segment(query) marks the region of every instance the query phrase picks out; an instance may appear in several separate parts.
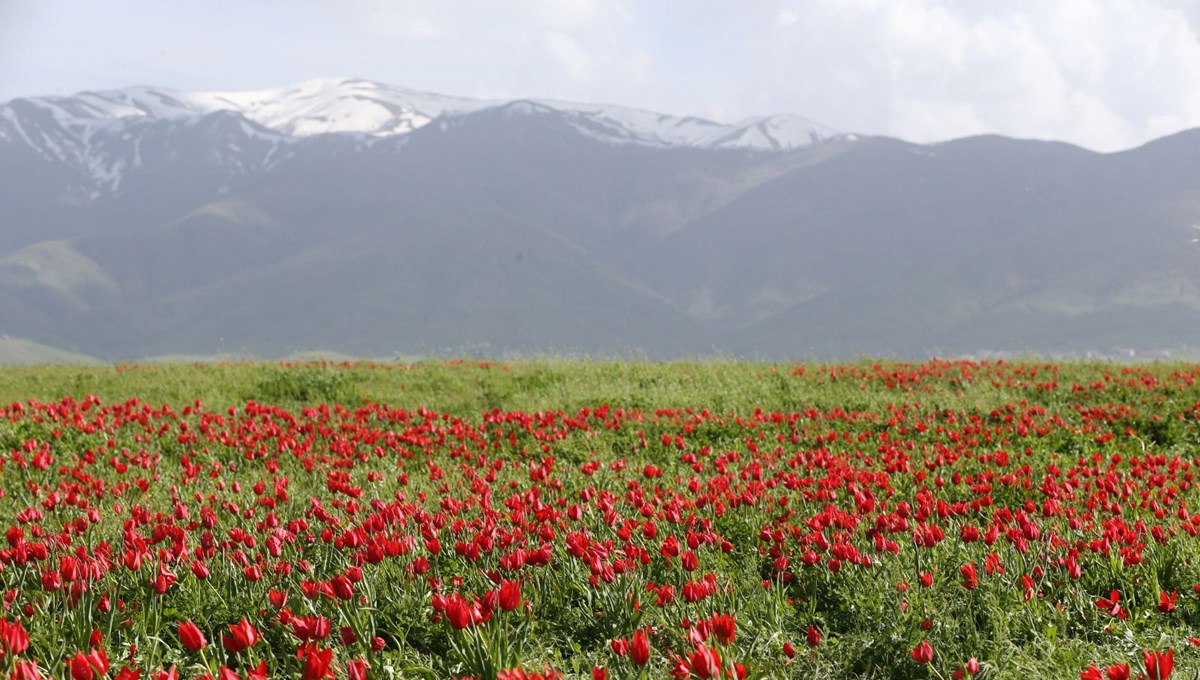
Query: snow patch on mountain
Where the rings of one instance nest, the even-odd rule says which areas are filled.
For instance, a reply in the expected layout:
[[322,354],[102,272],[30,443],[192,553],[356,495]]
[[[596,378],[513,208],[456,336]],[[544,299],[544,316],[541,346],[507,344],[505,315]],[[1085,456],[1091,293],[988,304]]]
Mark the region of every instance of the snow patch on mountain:
[[587,135],[599,130],[606,130],[613,141],[627,141],[654,146],[701,146],[702,140],[726,128],[722,124],[696,117],[679,117],[632,108],[606,105],[589,105],[542,99],[541,103],[560,111],[575,113],[582,119],[592,124],[591,128],[582,130]]
[[771,116],[750,118],[724,129],[713,136],[702,141],[700,145],[709,148],[735,148],[781,150],[810,146],[839,135],[837,131],[797,115],[784,114]]
[[[233,111],[266,128],[292,137],[332,133],[354,133],[372,136],[387,136],[411,132],[446,114],[473,112],[511,102],[457,97],[423,92],[359,79],[327,78],[306,81],[294,86],[259,90],[186,92],[160,88],[136,87],[100,92],[86,92],[70,97],[45,97],[29,99],[48,109],[63,126],[77,130],[102,121],[140,117],[152,119],[190,118],[218,111]],[[695,117],[679,117],[627,107],[576,103],[553,100],[522,100],[545,106],[583,122],[583,131],[611,137],[611,141],[640,143],[655,146],[677,146],[771,150],[803,147],[838,134],[834,131],[798,116],[770,116],[729,125]]]
[[211,110],[234,110],[261,125],[285,134],[303,136],[330,133],[356,133],[378,136],[402,134],[423,126],[444,113],[479,109],[497,103],[420,92],[358,79],[315,79],[290,87],[252,91],[225,91],[178,93],[190,103]]
[[579,132],[607,143],[640,145],[662,148],[680,147],[774,151],[803,148],[837,136],[837,132],[796,115],[781,115],[748,119],[731,125],[695,117],[680,117],[626,107],[545,100],[500,101],[457,97],[423,92],[359,79],[327,78],[306,81],[293,86],[258,90],[183,91],[141,86],[63,96],[20,98],[0,105],[0,139],[13,144],[19,138],[44,158],[73,165],[98,189],[118,191],[126,174],[143,167],[147,124],[174,120],[192,127],[218,114],[238,117],[238,125],[217,125],[208,142],[221,146],[204,152],[209,162],[226,162],[234,175],[265,168],[282,156],[280,148],[301,138],[331,133],[357,135],[367,141],[404,135],[440,119],[444,131],[465,115],[499,107],[509,115],[556,114]]

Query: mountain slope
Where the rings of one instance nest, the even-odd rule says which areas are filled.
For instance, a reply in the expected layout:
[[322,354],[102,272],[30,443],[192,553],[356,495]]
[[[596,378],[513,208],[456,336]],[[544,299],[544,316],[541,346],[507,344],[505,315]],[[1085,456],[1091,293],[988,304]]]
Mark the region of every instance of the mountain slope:
[[[732,310],[721,320],[737,329],[728,336],[741,350],[761,356],[962,353],[987,350],[1080,352],[1133,347],[1169,348],[1189,343],[1200,328],[1200,254],[1189,226],[1200,181],[1200,155],[1176,154],[1174,160],[1155,157],[1155,148],[1101,156],[1062,146],[979,138],[922,149],[900,144],[864,146],[831,162],[816,174],[796,172],[759,189],[699,226],[692,244],[705,243],[706,248],[683,248],[683,258],[713,272],[667,295],[683,305],[711,290],[719,291],[713,310]],[[743,262],[756,256],[746,244],[765,242],[780,246],[740,275],[720,274],[720,262]],[[749,307],[743,302],[768,299],[778,308]],[[752,225],[730,240],[733,225]]]
[[255,93],[181,93],[149,88],[15,101],[0,106],[0,333],[109,360],[152,355],[291,354],[317,348],[359,355],[554,352],[670,357],[714,352],[762,358],[845,358],[865,354],[913,357],[991,351],[1122,354],[1195,346],[1200,318],[1200,130],[1181,133],[1126,152],[1100,155],[1070,145],[983,136],[932,145],[831,133],[797,117],[775,116],[726,125],[607,106],[540,101],[485,102],[411,92],[367,82],[336,80]]
[[58,349],[7,336],[0,336],[0,365],[76,364],[85,364],[98,363],[97,359],[85,355],[69,353]]

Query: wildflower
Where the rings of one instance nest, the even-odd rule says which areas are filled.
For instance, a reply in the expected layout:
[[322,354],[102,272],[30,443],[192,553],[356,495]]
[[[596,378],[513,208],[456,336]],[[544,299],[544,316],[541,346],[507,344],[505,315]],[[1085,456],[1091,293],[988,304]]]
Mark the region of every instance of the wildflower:
[[5,620],[0,620],[0,659],[6,653],[16,656],[25,651],[29,646],[29,637],[27,632],[20,621],[9,622]]
[[1119,604],[1120,598],[1120,593],[1114,589],[1111,592],[1108,598],[1098,598],[1096,602],[1096,606],[1101,609],[1106,611],[1109,615],[1120,619],[1124,619],[1128,618],[1128,612],[1123,609]]
[[186,649],[192,652],[198,652],[206,647],[207,642],[204,635],[200,630],[191,620],[179,624],[178,633],[181,642]]
[[1165,652],[1151,651],[1144,651],[1143,656],[1147,680],[1166,680],[1171,674],[1173,670],[1173,650],[1170,649]]
[[640,629],[635,632],[630,641],[629,650],[630,657],[634,664],[638,666],[644,666],[648,662],[650,653],[650,644],[644,629]]
[[11,677],[14,680],[44,680],[44,676],[40,672],[36,663],[25,660],[18,660],[15,665],[15,669]]
[[333,675],[330,669],[332,658],[332,649],[320,649],[311,644],[303,644],[297,652],[297,658],[303,660],[304,663],[301,676],[303,680],[322,680]]
[[970,563],[960,567],[960,572],[963,578],[965,588],[969,590],[974,589],[978,584],[977,570],[974,563]]
[[911,656],[918,664],[926,664],[932,661],[934,657],[934,652],[932,647],[925,639],[912,649]]
[[1161,613],[1168,614],[1174,611],[1176,607],[1176,602],[1179,594],[1174,592],[1169,595],[1165,592],[1160,592],[1160,601],[1156,609]]
[[506,581],[501,584],[499,595],[499,605],[502,610],[507,611],[512,611],[517,609],[521,604],[521,587],[519,582],[515,581]]
[[243,618],[236,624],[229,625],[229,633],[223,636],[223,644],[227,651],[236,654],[249,647],[253,647],[258,641],[260,637],[255,627]]
[[726,613],[722,613],[713,617],[709,622],[712,631],[721,645],[729,645],[735,640],[736,634],[736,623],[734,618]]

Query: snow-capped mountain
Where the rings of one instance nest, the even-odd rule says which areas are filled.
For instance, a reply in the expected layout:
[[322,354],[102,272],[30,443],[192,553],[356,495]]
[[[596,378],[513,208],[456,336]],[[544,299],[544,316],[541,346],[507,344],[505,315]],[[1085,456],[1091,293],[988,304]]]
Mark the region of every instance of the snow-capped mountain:
[[[838,132],[796,115],[775,115],[726,124],[695,117],[681,117],[624,107],[545,100],[508,101],[466,98],[426,93],[361,79],[314,79],[295,86],[249,91],[184,91],[142,86],[72,95],[19,98],[0,105],[0,143],[22,144],[45,161],[66,166],[79,177],[73,193],[78,200],[93,200],[102,193],[119,191],[128,174],[141,168],[158,144],[160,153],[174,157],[202,152],[212,163],[225,156],[233,176],[268,167],[285,154],[288,146],[300,140],[326,134],[349,135],[368,145],[378,140],[408,134],[444,117],[447,125],[464,116],[502,107],[510,114],[526,110],[554,114],[582,134],[606,143],[668,148],[736,149],[781,151],[804,148],[838,136]],[[220,148],[181,145],[163,131],[198,125],[215,116],[220,122]]]
[[153,109],[143,108],[131,102],[113,103],[94,96],[54,100],[16,99],[0,107],[0,149],[5,141],[63,172],[73,172],[77,179],[70,191],[78,201],[94,199],[102,192],[117,192],[130,173],[147,172],[175,163],[205,163],[235,177],[268,167],[293,137],[266,128],[233,111],[217,109],[182,115],[182,107]]
[[[445,114],[466,113],[509,103],[497,100],[473,99],[421,92],[359,79],[315,79],[290,87],[249,91],[208,91],[186,92],[162,88],[138,87],[73,95],[22,98],[0,106],[0,117],[15,122],[21,109],[52,120],[77,138],[85,138],[97,127],[116,121],[193,118],[218,111],[233,111],[267,129],[283,135],[299,137],[330,133],[353,133],[377,137],[408,133]],[[774,150],[804,147],[836,135],[836,131],[795,115],[751,119],[730,125],[694,117],[679,117],[625,107],[583,104],[549,100],[533,100],[539,104],[570,115],[589,133],[611,142],[665,146]],[[49,147],[68,143],[53,139]]]
[[609,106],[545,101],[480,101],[412,92],[361,81],[315,81],[274,91],[188,93],[146,88],[48,98],[22,98],[0,105],[0,334],[114,360],[166,354],[238,351],[267,357],[320,347],[362,356],[451,352],[578,352],[617,356],[628,350],[662,358],[712,353],[770,358],[943,355],[994,350],[1070,352],[1195,348],[1200,326],[1200,270],[1197,266],[1195,193],[1200,184],[1200,130],[1184,132],[1120,154],[1097,154],[1064,144],[984,136],[924,146],[887,138],[838,135],[795,116],[771,116],[730,125]]

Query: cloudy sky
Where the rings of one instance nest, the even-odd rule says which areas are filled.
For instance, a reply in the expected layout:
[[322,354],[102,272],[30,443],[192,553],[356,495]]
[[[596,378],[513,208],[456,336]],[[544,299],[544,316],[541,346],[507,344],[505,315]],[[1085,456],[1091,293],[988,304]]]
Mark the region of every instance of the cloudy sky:
[[1022,137],[1066,140],[1097,150],[1117,150],[1190,127],[1200,127],[1200,0],[0,0],[0,101],[23,95],[56,94],[142,84],[188,89],[265,88],[326,76],[356,76],[441,93],[494,97],[540,97],[620,104],[729,121],[756,114],[792,112],[841,130],[933,141],[986,132]]

